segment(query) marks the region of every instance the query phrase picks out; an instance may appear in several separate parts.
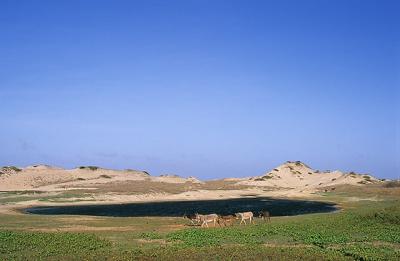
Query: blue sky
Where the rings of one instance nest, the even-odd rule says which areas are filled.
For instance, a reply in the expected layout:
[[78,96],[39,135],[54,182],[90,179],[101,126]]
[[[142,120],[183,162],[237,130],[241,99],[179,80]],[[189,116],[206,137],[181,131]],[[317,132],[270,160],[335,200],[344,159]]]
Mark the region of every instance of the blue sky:
[[206,179],[233,176],[257,176],[288,160],[301,160],[315,168],[369,173],[382,178],[395,178],[400,174],[399,39],[399,20],[400,6],[397,1],[238,1],[160,1],[24,1],[2,0],[0,4],[0,165],[26,165],[42,163],[70,168],[82,165],[97,165],[110,168],[147,170],[154,175],[169,173]]

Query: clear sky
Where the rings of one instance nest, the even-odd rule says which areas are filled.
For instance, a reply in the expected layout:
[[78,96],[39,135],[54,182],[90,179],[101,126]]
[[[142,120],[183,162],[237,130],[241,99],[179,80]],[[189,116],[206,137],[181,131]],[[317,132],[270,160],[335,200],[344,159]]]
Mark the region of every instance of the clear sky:
[[399,37],[400,1],[335,0],[295,1],[216,0],[148,1],[56,0],[46,1],[0,0],[0,165],[27,165],[41,163],[70,168],[82,165],[96,165],[109,168],[146,170],[155,175],[164,174],[193,175],[204,179],[234,176],[256,176],[288,160],[300,160],[317,169],[352,171],[371,174],[383,178],[396,178],[400,173]]

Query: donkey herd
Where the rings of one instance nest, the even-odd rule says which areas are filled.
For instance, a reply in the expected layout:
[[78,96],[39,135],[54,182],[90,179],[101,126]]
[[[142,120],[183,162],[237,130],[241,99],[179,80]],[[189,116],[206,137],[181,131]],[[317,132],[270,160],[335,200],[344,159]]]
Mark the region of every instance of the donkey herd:
[[[207,214],[205,215],[196,213],[191,215],[185,214],[183,218],[189,219],[192,225],[199,225],[202,227],[209,227],[208,223],[213,223],[214,227],[218,224],[220,226],[224,226],[233,225],[235,221],[240,219],[239,226],[243,223],[247,226],[246,220],[248,220],[250,224],[254,223],[254,216],[253,212],[240,212],[233,215],[229,215]],[[267,211],[259,211],[258,216],[265,222],[270,220],[270,213]]]

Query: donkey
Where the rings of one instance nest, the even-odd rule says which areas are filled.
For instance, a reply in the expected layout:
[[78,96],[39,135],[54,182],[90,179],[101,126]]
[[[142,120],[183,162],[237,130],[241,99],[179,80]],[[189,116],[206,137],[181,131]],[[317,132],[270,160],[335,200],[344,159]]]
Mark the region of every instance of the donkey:
[[252,212],[244,212],[242,213],[235,213],[236,217],[236,219],[239,219],[240,217],[241,220],[239,225],[241,225],[243,221],[245,225],[247,225],[246,223],[246,219],[249,219],[250,225],[253,221],[253,216],[254,216]]
[[208,224],[208,223],[212,222],[214,223],[214,227],[216,226],[218,219],[218,215],[216,214],[209,214],[205,215],[197,214],[196,212],[196,219],[201,225],[202,228],[204,226],[209,227]]
[[261,211],[259,213],[259,218],[262,218],[264,221],[265,222],[269,221],[268,222],[272,221],[270,219],[270,212],[265,210]]
[[186,212],[183,216],[183,219],[190,219],[188,220],[192,223],[190,224],[194,226],[198,225],[198,221],[195,214],[186,214]]
[[227,224],[233,225],[234,220],[235,222],[235,217],[234,215],[230,215],[220,216],[219,214],[218,219],[218,223],[221,227],[221,223],[225,226],[227,226]]

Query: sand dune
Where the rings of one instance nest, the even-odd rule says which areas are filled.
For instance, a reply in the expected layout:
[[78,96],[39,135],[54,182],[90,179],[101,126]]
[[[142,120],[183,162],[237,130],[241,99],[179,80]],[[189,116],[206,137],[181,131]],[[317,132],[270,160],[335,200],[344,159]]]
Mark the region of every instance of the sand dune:
[[147,173],[142,171],[128,170],[121,171],[117,170],[113,170],[91,167],[83,167],[67,170],[60,168],[42,165],[35,165],[20,169],[13,167],[3,167],[0,171],[0,191],[33,190],[42,190],[46,191],[57,190],[57,188],[65,188],[65,186],[74,186],[104,183],[115,181],[144,180],[150,178]]
[[150,176],[146,171],[128,170],[113,170],[101,168],[93,166],[81,167],[73,169],[66,169],[45,165],[35,165],[24,168],[10,167],[4,167],[0,169],[0,191],[16,191],[27,190],[50,191],[57,191],[71,189],[97,189],[100,185],[109,184],[118,184],[125,183],[127,192],[129,192],[129,182],[144,181],[149,190],[152,191],[152,184],[160,183],[170,184],[176,186],[184,186],[186,190],[198,191],[202,189],[211,190],[213,189],[206,186],[219,181],[221,188],[225,183],[230,184],[230,190],[239,190],[246,188],[252,188],[256,189],[264,187],[271,191],[288,193],[292,190],[297,193],[314,191],[325,187],[329,187],[346,184],[357,185],[362,185],[380,181],[369,175],[363,175],[352,173],[344,173],[339,171],[325,172],[320,172],[311,168],[302,162],[297,161],[295,162],[287,162],[260,176],[245,178],[230,178],[207,182],[204,182],[194,177],[185,178],[175,175]]
[[347,184],[352,185],[359,185],[368,184],[376,182],[379,182],[379,180],[369,175],[352,173],[344,173],[340,171],[329,171],[321,172],[317,170],[314,170],[305,164],[299,161],[295,162],[287,162],[277,167],[261,176],[254,177],[243,179],[237,183],[240,184],[255,186],[260,186],[282,188],[290,188],[295,189],[302,188],[306,190],[312,190],[317,188]]

